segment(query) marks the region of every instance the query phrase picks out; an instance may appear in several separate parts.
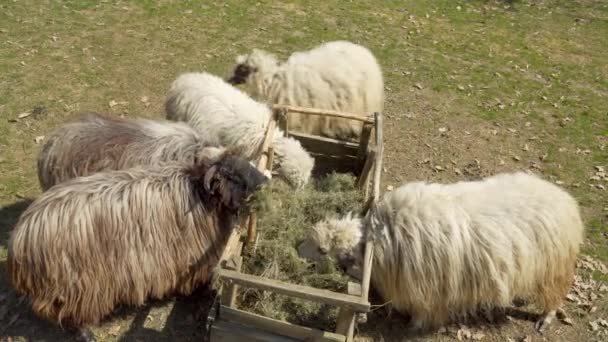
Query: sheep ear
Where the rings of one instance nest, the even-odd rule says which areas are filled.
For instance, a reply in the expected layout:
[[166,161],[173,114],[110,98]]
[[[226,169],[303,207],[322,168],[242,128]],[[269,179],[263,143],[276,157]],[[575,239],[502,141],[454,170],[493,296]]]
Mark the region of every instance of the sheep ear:
[[237,56],[235,60],[236,64],[244,64],[246,61],[247,60],[247,56],[245,55],[240,55],[238,56]]
[[205,191],[210,192],[211,190],[211,182],[215,176],[218,170],[218,166],[214,164],[205,174],[203,183]]

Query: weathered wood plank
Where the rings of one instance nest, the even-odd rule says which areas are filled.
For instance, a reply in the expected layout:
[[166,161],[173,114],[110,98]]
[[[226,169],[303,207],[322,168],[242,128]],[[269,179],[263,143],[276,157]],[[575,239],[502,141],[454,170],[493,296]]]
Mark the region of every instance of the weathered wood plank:
[[277,337],[286,337],[302,341],[337,342],[345,341],[345,336],[338,334],[298,325],[283,321],[273,319],[263,316],[232,308],[223,306],[219,308],[221,320],[225,320],[239,324],[254,327],[258,329],[278,335]]
[[[262,172],[267,170],[268,165],[268,161],[273,158],[273,150],[271,149],[274,133],[276,126],[276,122],[274,114],[270,120],[266,131],[266,135],[261,148],[261,155],[258,161],[257,165],[257,169]],[[251,210],[249,218],[249,222],[248,226],[247,235],[246,245],[248,248],[255,247],[255,243],[257,242],[257,215],[255,210]]]
[[363,122],[368,123],[374,123],[374,119],[369,116],[363,116],[351,113],[348,113],[330,110],[311,108],[307,108],[294,106],[282,105],[273,105],[273,110],[285,110],[296,113],[308,115],[315,115],[341,118]]
[[[342,335],[346,336],[346,342],[353,342],[356,312],[349,308],[341,308],[339,314],[337,321],[336,333]],[[352,282],[348,282],[347,289],[347,294],[355,296],[361,296],[361,288],[360,284]]]
[[365,189],[366,199],[368,195],[369,182],[372,168],[374,164],[376,158],[376,152],[374,148],[371,148],[368,153],[366,160],[358,180],[357,183],[357,188],[361,189]]
[[368,301],[363,299],[359,296],[354,296],[311,287],[293,284],[281,281],[237,272],[223,269],[219,269],[219,277],[224,280],[229,280],[242,286],[256,288],[290,296],[333,305],[341,307],[349,307],[358,312],[365,312],[369,311],[370,305]]
[[[226,306],[233,307],[236,305],[236,299],[238,291],[238,285],[233,283],[227,283],[223,285],[221,296],[221,303]],[[228,270],[240,272],[242,265],[243,260],[242,256],[234,255],[229,259],[224,261],[223,267]],[[241,245],[241,243],[238,244]]]
[[223,320],[219,320],[213,323],[210,333],[210,342],[233,342],[237,341],[258,342],[296,342],[295,339],[280,336],[251,327],[236,323]]
[[[376,153],[374,165],[373,192],[372,198],[374,202],[378,201],[380,197],[380,193],[383,151],[383,118],[382,113],[375,113],[375,135]],[[373,250],[372,240],[369,237],[369,232],[365,231],[365,235],[367,239],[365,244],[361,285],[362,289],[362,299],[367,302],[368,298],[372,270]]]
[[359,144],[353,142],[343,141],[325,137],[321,137],[298,132],[290,132],[289,135],[299,141],[306,150],[313,153],[317,153],[329,155],[334,155],[341,156],[345,155],[350,156],[357,156],[359,149]]
[[375,127],[371,124],[365,124],[362,129],[360,140],[359,144],[358,157],[362,159],[366,157],[367,152],[370,140],[372,129]]

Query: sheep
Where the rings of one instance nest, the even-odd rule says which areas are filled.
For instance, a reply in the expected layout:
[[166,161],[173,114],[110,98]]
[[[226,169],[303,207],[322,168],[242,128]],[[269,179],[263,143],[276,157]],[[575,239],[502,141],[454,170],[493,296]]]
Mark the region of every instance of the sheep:
[[[232,75],[228,80],[233,85],[247,83],[254,97],[271,103],[334,110],[355,114],[364,117],[376,112],[382,112],[384,104],[384,88],[381,68],[372,53],[365,47],[346,41],[334,41],[325,43],[307,51],[293,53],[286,62],[281,64],[273,54],[255,48],[248,54],[236,57],[236,66]],[[288,124],[290,130],[344,140],[355,140],[361,135],[362,123],[350,120],[292,113],[289,117]]]
[[447,184],[408,183],[385,195],[363,219],[349,215],[342,219],[327,218],[317,223],[307,238],[298,248],[301,256],[316,260],[327,254],[337,259],[350,274],[360,278],[361,274],[364,236],[364,229],[370,229],[374,249],[372,283],[382,296],[399,311],[409,314],[412,318],[410,327],[413,331],[434,328],[456,320],[495,308],[504,308],[517,299],[531,300],[539,304],[544,312],[534,326],[540,333],[549,325],[557,313],[565,315],[560,306],[572,283],[576,259],[585,233],[577,202],[564,190],[536,176],[521,172],[494,175],[479,181]]
[[74,178],[50,188],[31,204],[21,216],[9,240],[7,270],[15,290],[29,298],[34,312],[39,316],[64,326],[79,330],[85,339],[92,339],[88,325],[96,324],[119,304],[140,306],[149,298],[162,298],[173,293],[188,295],[198,286],[209,280],[226,244],[240,210],[245,210],[249,198],[268,180],[245,160],[228,151],[209,159],[204,159],[192,165],[175,162],[160,165],[101,172],[87,176]]
[[58,183],[80,176],[85,176],[99,171],[124,169],[135,166],[152,165],[173,161],[180,161],[186,163],[193,163],[213,150],[205,150],[206,147],[213,146],[219,147],[217,140],[205,139],[186,124],[167,121],[157,121],[140,118],[132,119],[120,118],[98,113],[82,113],[78,119],[64,124],[51,133],[42,147],[37,160],[38,176],[41,188],[46,190]]
[[[203,135],[217,139],[223,145],[229,147],[241,147],[243,157],[254,160],[260,154],[260,150],[271,115],[270,109],[265,105],[255,101],[217,76],[207,73],[193,73],[181,74],[171,85],[165,105],[167,119],[177,121],[185,121]],[[279,167],[278,171],[294,188],[300,188],[308,183],[314,164],[314,160],[297,140],[286,136],[278,127],[274,132],[273,146]]]

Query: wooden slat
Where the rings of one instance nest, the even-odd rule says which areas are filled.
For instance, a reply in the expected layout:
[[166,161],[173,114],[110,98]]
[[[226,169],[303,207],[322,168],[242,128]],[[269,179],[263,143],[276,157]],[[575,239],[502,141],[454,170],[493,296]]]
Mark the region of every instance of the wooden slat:
[[[375,132],[376,154],[376,159],[374,165],[373,192],[372,197],[374,202],[378,201],[380,196],[380,185],[382,169],[383,145],[383,118],[382,113],[375,113]],[[371,277],[373,254],[373,247],[369,231],[365,231],[366,240],[364,252],[362,281],[361,282],[362,290],[362,294],[361,298],[367,303]]]
[[[232,307],[236,306],[236,299],[238,291],[238,285],[233,283],[228,284],[224,284],[222,289],[221,298],[221,303],[227,306]],[[236,255],[225,261],[224,262],[223,268],[229,270],[240,272],[242,265],[243,260],[242,256]],[[240,241],[238,245],[242,245]]]
[[359,145],[358,157],[362,159],[366,156],[371,135],[372,130],[374,126],[371,124],[365,124],[362,129]]
[[330,110],[311,108],[307,108],[294,106],[282,105],[273,105],[273,110],[285,110],[296,113],[308,115],[316,115],[341,118],[363,122],[368,123],[374,123],[374,119],[368,116],[368,117],[355,114],[336,111]]
[[277,280],[246,274],[236,272],[224,269],[220,269],[220,278],[224,280],[229,280],[242,286],[256,288],[290,296],[333,305],[341,307],[349,307],[358,312],[365,312],[369,311],[370,305],[368,301],[358,296],[354,296],[311,287],[293,284]]
[[314,153],[321,153],[327,155],[334,155],[341,156],[345,155],[352,156],[357,156],[360,144],[351,142],[344,141],[323,137],[315,136],[297,132],[290,132],[290,136],[298,140],[307,151]]
[[[341,308],[339,314],[337,321],[336,333],[346,336],[346,342],[352,342],[354,334],[355,320],[356,312],[349,308]],[[348,282],[347,289],[347,294],[355,296],[361,296],[361,288],[360,284],[352,282]]]
[[[268,161],[272,158],[270,148],[272,145],[276,123],[275,117],[276,116],[272,115],[268,124],[265,138],[262,144],[261,151],[261,155],[258,161],[257,169],[262,172],[267,169]],[[246,245],[248,248],[255,247],[255,243],[257,242],[257,215],[255,210],[251,210],[249,218],[249,223],[247,233],[247,240]]]
[[222,256],[220,260],[222,261],[227,260],[231,257],[236,255],[240,255],[241,251],[239,249],[239,242],[241,235],[241,234],[238,230],[234,229],[230,236],[226,246],[223,252]]
[[357,183],[357,188],[361,189],[365,189],[366,197],[368,196],[369,181],[371,173],[372,167],[376,158],[376,152],[374,148],[371,148],[368,152],[366,160],[358,180]]
[[283,321],[273,319],[233,308],[222,306],[220,308],[220,319],[252,327],[279,335],[278,337],[286,337],[301,341],[337,342],[345,341],[345,336],[338,334],[298,325]]
[[236,323],[223,320],[217,320],[211,328],[209,342],[233,342],[237,341],[258,342],[298,342],[294,339],[280,336],[251,327]]

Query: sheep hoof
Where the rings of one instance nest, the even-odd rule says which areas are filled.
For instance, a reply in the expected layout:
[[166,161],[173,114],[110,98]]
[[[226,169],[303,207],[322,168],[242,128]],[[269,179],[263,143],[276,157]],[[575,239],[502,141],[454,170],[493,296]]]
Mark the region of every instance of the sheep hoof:
[[540,318],[535,324],[535,328],[538,332],[542,334],[545,329],[549,326],[556,315],[556,310],[552,310]]

